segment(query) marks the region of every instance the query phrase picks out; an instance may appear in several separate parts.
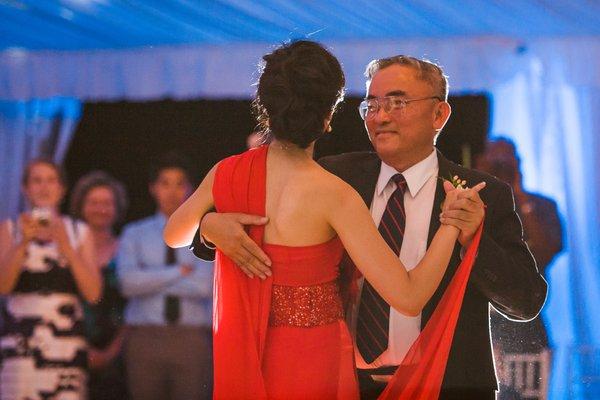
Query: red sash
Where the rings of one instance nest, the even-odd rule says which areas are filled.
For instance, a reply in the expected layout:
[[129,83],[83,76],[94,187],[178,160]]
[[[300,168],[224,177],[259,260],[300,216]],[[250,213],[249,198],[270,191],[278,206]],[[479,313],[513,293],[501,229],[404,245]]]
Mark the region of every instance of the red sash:
[[438,399],[441,388],[453,338],[471,270],[475,260],[483,228],[483,222],[476,233],[476,234],[455,274],[427,324],[405,357],[399,369],[380,396],[378,400],[389,400],[393,399],[408,400],[433,400]]
[[[218,250],[216,260],[213,315],[214,365],[214,399],[239,399],[243,398],[266,399],[267,395],[262,374],[262,357],[264,349],[270,306],[272,283],[271,277],[263,281],[258,278],[250,279],[236,266],[234,262]],[[265,216],[266,166],[267,145],[236,156],[230,157],[222,161],[216,171],[213,187],[213,195],[217,212],[237,212]],[[264,226],[250,226],[249,236],[260,245],[262,245]]]
[[[213,323],[214,355],[214,399],[236,399],[241,398],[266,399],[267,395],[262,374],[262,362],[270,308],[272,280],[250,279],[223,253],[217,251],[215,273]],[[431,318],[403,361],[402,366],[414,366],[409,370],[404,368],[393,377],[380,399],[424,400],[437,399],[439,395],[452,341],[468,280],[478,248],[482,230],[481,225],[457,271]],[[266,166],[267,145],[256,149],[223,160],[216,170],[213,191],[215,206],[218,212],[237,212],[265,216]],[[263,240],[264,226],[250,226],[248,235],[261,246]]]

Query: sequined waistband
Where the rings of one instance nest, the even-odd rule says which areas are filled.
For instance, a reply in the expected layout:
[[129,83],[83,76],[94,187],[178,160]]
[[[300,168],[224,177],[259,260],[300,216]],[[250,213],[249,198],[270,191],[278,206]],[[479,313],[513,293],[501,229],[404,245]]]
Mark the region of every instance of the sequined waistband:
[[331,323],[343,318],[343,310],[337,280],[316,285],[308,286],[291,286],[273,285],[272,292],[272,297],[269,326],[275,326],[313,327]]

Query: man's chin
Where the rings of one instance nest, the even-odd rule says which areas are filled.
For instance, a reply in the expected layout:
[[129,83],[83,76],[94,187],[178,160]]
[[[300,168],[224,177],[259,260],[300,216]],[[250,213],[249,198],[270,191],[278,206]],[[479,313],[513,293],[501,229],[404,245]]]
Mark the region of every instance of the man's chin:
[[397,144],[393,144],[388,141],[382,142],[373,145],[375,149],[380,158],[381,158],[385,161],[386,158],[396,158],[401,151],[398,147]]

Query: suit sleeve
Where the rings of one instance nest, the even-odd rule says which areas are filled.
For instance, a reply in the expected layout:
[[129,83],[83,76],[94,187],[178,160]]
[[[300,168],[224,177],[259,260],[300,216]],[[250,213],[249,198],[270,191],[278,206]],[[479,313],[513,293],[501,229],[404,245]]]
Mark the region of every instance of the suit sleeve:
[[537,262],[538,268],[543,275],[545,272],[545,268],[550,264],[552,260],[563,248],[562,235],[562,226],[555,201],[537,196],[532,196],[533,210],[525,214],[521,212],[524,229],[526,233],[527,243]]
[[193,253],[197,257],[202,260],[210,262],[215,260],[215,248],[210,246],[204,241],[202,240],[199,227],[195,235],[192,243],[189,248]]
[[348,178],[344,174],[343,164],[341,169],[339,163],[340,165],[339,157],[327,156],[329,157],[323,157],[317,160],[317,163],[326,170],[331,173],[341,178],[341,179]]
[[[205,241],[201,236],[200,227],[198,227],[191,245],[190,244],[189,248],[196,257],[204,261],[211,262],[215,260],[215,247],[211,244]],[[216,208],[211,208],[205,215],[212,212],[216,212]]]
[[495,190],[486,197],[491,200],[488,204],[484,231],[481,241],[477,258],[473,268],[472,281],[500,312],[515,320],[529,320],[534,318],[540,311],[545,301],[547,292],[547,283],[539,272],[534,259],[523,239],[523,232],[520,220],[515,211],[514,199],[510,188],[506,184],[495,185]]

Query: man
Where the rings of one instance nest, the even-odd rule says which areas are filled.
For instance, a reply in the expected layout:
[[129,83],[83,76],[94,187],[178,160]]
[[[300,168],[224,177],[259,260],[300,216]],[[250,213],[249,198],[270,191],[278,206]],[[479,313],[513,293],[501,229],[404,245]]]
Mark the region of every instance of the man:
[[[517,152],[515,144],[509,139],[502,137],[498,137],[486,144],[485,152],[476,159],[475,168],[488,173],[509,184],[514,192],[516,210],[523,224],[524,230],[524,238],[537,263],[538,269],[544,275],[546,269],[563,248],[562,238],[563,234],[559,213],[555,201],[539,194],[526,191],[522,184],[522,175],[520,167],[520,158]],[[518,324],[522,327],[526,324]]]
[[162,400],[166,399],[179,400],[210,398],[212,381],[211,314],[212,280],[212,264],[195,259],[189,252],[168,248],[163,241],[162,232],[167,219],[188,196],[191,190],[190,174],[186,164],[173,154],[161,160],[151,175],[149,190],[159,209],[155,215],[127,225],[122,236],[117,263],[117,270],[123,294],[129,300],[125,312],[125,321],[128,327],[125,355],[129,389],[133,400]]
[[[497,138],[487,143],[485,152],[476,159],[475,168],[491,174],[512,186],[515,199],[516,210],[524,226],[524,239],[535,258],[540,272],[544,275],[547,268],[554,258],[563,249],[562,234],[562,228],[556,203],[552,200],[538,194],[525,191],[522,185],[522,177],[520,167],[520,160],[514,143],[506,138]],[[500,373],[505,365],[503,358],[505,353],[541,353],[548,350],[548,339],[541,315],[527,323],[518,323],[503,318],[499,313],[492,311],[491,316],[492,338],[495,358],[501,385],[507,383],[502,381],[503,377],[510,378]],[[509,399],[513,388],[509,388],[504,385],[498,399]]]
[[[385,321],[387,347],[365,358],[361,344],[369,341],[364,329],[373,325],[364,322],[364,295],[356,309],[350,325],[359,343],[356,354],[362,398],[376,398],[410,346],[430,317],[460,262],[462,249],[468,246],[484,216],[484,202],[486,206],[484,231],[455,332],[440,397],[444,399],[493,399],[497,388],[489,336],[489,303],[514,319],[528,320],[536,316],[545,301],[547,285],[536,269],[535,262],[522,239],[522,229],[514,208],[514,201],[509,187],[488,175],[460,167],[445,159],[434,147],[434,141],[452,112],[447,101],[447,81],[438,65],[411,57],[397,56],[371,62],[367,68],[367,97],[361,105],[361,114],[376,152],[349,153],[322,159],[320,164],[353,186],[371,209],[374,220],[378,223],[395,188],[390,179],[395,173],[402,173],[408,185],[403,198],[406,215],[406,228],[399,256],[408,269],[413,268],[422,257],[439,224],[439,213],[444,194],[441,178],[457,176],[471,186],[481,181],[488,182],[481,194],[463,198],[445,221],[461,229],[459,240],[442,283],[420,316],[411,318],[391,310]],[[201,234],[234,260],[249,276],[269,274],[267,257],[244,233],[240,224],[257,224],[266,222],[253,216],[209,213],[202,219]],[[194,249],[200,256],[204,248],[196,243]]]

